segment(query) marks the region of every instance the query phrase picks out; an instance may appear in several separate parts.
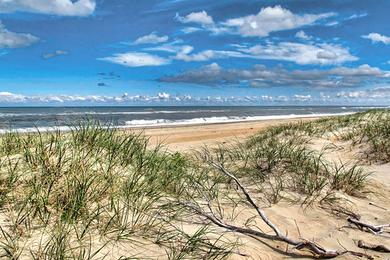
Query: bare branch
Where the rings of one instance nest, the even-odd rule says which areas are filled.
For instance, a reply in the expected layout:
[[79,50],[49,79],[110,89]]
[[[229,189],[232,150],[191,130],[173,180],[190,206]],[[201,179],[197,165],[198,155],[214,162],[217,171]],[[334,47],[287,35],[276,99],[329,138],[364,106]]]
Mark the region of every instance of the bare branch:
[[347,218],[348,222],[353,224],[357,226],[358,228],[362,230],[366,229],[372,233],[376,235],[383,233],[385,231],[384,228],[389,227],[390,227],[390,224],[378,225],[374,225],[362,222],[362,221],[352,218]]
[[198,214],[204,217],[216,225],[231,231],[263,238],[284,242],[288,244],[293,246],[294,249],[300,250],[307,249],[312,253],[320,257],[325,258],[332,258],[348,252],[348,251],[343,252],[339,252],[335,250],[330,250],[326,249],[319,245],[311,241],[305,239],[295,240],[290,238],[282,233],[277,227],[267,216],[263,210],[259,208],[245,187],[241,183],[236,176],[229,172],[221,165],[219,165],[211,161],[209,161],[211,165],[218,169],[225,175],[232,179],[234,181],[245,196],[250,205],[254,208],[260,217],[273,231],[274,235],[267,234],[259,231],[248,228],[244,228],[233,225],[226,223],[215,215],[212,211],[210,201],[206,199],[209,212],[206,212],[200,207],[194,203],[180,203],[183,205],[192,210]]
[[365,241],[359,240],[357,244],[359,248],[367,249],[375,251],[380,252],[390,253],[390,248],[384,245],[376,245],[364,242]]

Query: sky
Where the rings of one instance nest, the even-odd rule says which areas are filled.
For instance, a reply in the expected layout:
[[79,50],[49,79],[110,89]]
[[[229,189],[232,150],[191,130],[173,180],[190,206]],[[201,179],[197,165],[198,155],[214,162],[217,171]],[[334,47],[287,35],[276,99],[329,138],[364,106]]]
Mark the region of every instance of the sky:
[[192,0],[0,0],[0,106],[52,105],[56,106],[89,105],[327,105],[390,105],[390,24],[388,18],[390,1],[384,0],[369,1],[363,0],[226,0],[222,1]]

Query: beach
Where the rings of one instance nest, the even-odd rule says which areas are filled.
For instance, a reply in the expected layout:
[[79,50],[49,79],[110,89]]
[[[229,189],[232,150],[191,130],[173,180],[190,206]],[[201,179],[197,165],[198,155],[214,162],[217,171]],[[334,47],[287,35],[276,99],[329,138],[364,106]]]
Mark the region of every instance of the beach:
[[0,260],[268,260],[291,259],[390,260],[390,31],[389,20],[390,0],[369,1],[359,0],[228,0],[222,1],[192,0],[0,0]]
[[[228,146],[246,139],[266,129],[284,124],[315,121],[320,117],[268,120],[246,122],[167,127],[159,127],[143,129],[142,132],[150,139],[152,146],[161,143],[171,151],[189,153],[207,146],[213,148],[223,145]],[[348,231],[344,218],[336,217],[320,208],[315,206],[308,209],[299,205],[293,205],[288,202],[282,202],[270,207],[266,206],[266,212],[273,217],[277,225],[295,227],[291,232],[296,236],[308,237],[312,236],[316,237],[315,241],[329,247],[333,248],[341,245],[350,248],[356,247],[359,240],[373,243],[378,245],[383,243],[382,239],[367,233]],[[376,222],[379,218],[384,223],[390,223],[390,218],[384,216],[390,208],[390,163],[384,164],[364,165],[363,169],[370,173],[370,186],[377,191],[365,198],[348,198],[349,202],[348,210],[358,209],[359,214],[363,216],[369,222]],[[277,252],[279,247],[273,248],[269,245],[260,243],[254,238],[241,237],[243,245],[241,250],[246,256],[233,255],[230,259],[285,259],[291,257],[302,257],[287,253],[283,255]],[[348,163],[356,162],[358,157],[355,151],[348,149],[346,144],[335,142],[326,138],[315,140],[310,147],[319,152],[325,147],[331,145],[337,147],[323,154],[330,161],[336,161]],[[252,213],[243,211],[235,221],[244,223],[247,218],[252,218]],[[356,255],[347,255],[338,257],[338,259],[355,259]],[[382,259],[385,255],[377,254],[373,259]],[[261,227],[267,229],[267,226]]]
[[384,259],[388,256],[390,224],[390,145],[388,134],[390,110],[371,110],[359,113],[327,117],[305,116],[301,118],[267,119],[236,122],[115,128],[87,123],[60,131],[5,133],[0,137],[0,150],[2,166],[0,170],[0,225],[0,250],[4,256],[22,259],[32,259],[62,255],[68,258],[91,259],[118,259],[125,258],[158,259],[280,259],[292,258]]
[[177,151],[186,152],[205,146],[213,146],[243,139],[255,134],[266,128],[285,123],[304,122],[317,119],[317,116],[303,118],[273,119],[243,122],[220,123],[208,124],[199,124],[179,126],[154,127],[142,128],[131,128],[124,131],[142,133],[150,138],[151,144],[155,145],[161,143],[172,151]]

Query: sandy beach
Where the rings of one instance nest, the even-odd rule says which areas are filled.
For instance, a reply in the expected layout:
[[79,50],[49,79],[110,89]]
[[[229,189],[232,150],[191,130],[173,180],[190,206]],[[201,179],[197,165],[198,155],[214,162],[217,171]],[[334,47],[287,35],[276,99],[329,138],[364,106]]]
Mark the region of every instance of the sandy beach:
[[[213,147],[218,144],[228,145],[237,140],[243,141],[247,138],[263,131],[267,128],[287,123],[308,122],[319,118],[310,118],[271,120],[218,124],[150,128],[136,131],[141,131],[150,138],[152,144],[163,143],[170,151],[189,152],[205,146]],[[296,226],[296,230],[290,230],[294,236],[308,237],[313,236],[317,238],[317,242],[333,249],[341,245],[350,248],[355,247],[358,240],[370,241],[376,244],[381,244],[384,235],[379,237],[371,234],[357,231],[346,227],[345,218],[340,218],[326,212],[320,207],[312,207],[308,209],[299,205],[292,205],[288,202],[283,202],[270,206],[262,204],[278,225],[292,227]],[[348,196],[348,208],[353,212],[359,212],[366,221],[374,223],[378,221],[385,223],[390,221],[389,217],[382,215],[387,211],[390,204],[390,177],[389,173],[390,163],[385,164],[361,165],[362,169],[370,173],[370,189],[377,191],[361,198]],[[328,161],[337,161],[345,163],[358,162],[359,151],[350,148],[348,143],[343,143],[327,138],[320,138],[311,141],[310,146],[314,151],[320,152],[327,146],[334,146],[332,150],[323,154]],[[278,245],[262,244],[257,239],[239,236],[244,245],[241,249],[247,256],[232,255],[231,259],[280,259],[294,256],[287,253],[283,256]],[[253,216],[243,210],[236,221],[240,222]],[[356,256],[346,255],[337,258],[344,259],[355,259]],[[383,255],[373,253],[375,259],[382,259]],[[267,228],[265,225],[260,228]]]
[[220,143],[225,143],[236,140],[245,138],[255,134],[264,129],[273,126],[285,123],[300,122],[305,122],[317,119],[319,117],[312,117],[308,118],[282,119],[243,122],[207,124],[203,124],[180,126],[156,127],[141,129],[129,129],[125,131],[143,133],[150,138],[151,144],[163,143],[168,148],[172,151],[189,151],[206,145],[208,146]]
[[[13,134],[3,135],[0,143],[3,166],[0,173],[4,176],[0,185],[0,197],[3,209],[0,213],[0,251],[12,259],[37,259],[41,256],[64,255],[71,259],[76,255],[96,255],[83,259],[119,259],[123,258],[158,259],[282,259],[290,258],[387,259],[389,247],[390,218],[388,213],[390,206],[390,144],[387,138],[390,112],[383,110],[338,117],[289,119],[137,129],[116,130],[90,125],[81,126],[73,132],[48,132],[44,134]],[[192,152],[204,146],[212,148],[219,144],[221,149],[206,149],[199,153]]]

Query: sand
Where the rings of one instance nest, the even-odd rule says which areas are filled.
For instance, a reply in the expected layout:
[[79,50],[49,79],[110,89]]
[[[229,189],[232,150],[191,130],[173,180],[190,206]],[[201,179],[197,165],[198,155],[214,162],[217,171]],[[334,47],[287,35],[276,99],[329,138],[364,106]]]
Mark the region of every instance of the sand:
[[[304,238],[313,241],[329,249],[341,251],[345,248],[351,250],[369,254],[376,259],[390,259],[390,254],[362,250],[355,245],[359,239],[374,244],[383,244],[390,248],[390,233],[385,233],[378,235],[356,229],[349,226],[346,217],[337,217],[317,205],[307,208],[295,203],[284,200],[272,206],[257,197],[257,205],[264,210],[272,222],[294,239]],[[164,127],[141,129],[130,129],[124,131],[141,132],[150,138],[152,146],[161,142],[171,151],[190,152],[194,149],[198,149],[205,145],[213,146],[219,143],[229,143],[238,140],[242,141],[246,138],[255,134],[269,127],[284,123],[314,120],[315,118],[271,120],[264,121],[169,127]],[[362,221],[375,225],[390,223],[390,163],[386,164],[361,164],[367,172],[371,172],[369,188],[372,192],[362,197],[346,196],[350,209],[359,214]],[[233,241],[237,239],[240,243],[236,253],[231,255],[228,259],[285,259],[294,258],[303,259],[304,254],[294,255],[292,248],[283,243],[265,239],[257,239],[231,232],[226,236]],[[354,149],[347,143],[324,137],[311,140],[310,146],[312,150],[320,151],[331,143],[333,148],[327,150],[324,155],[328,161],[356,162],[358,157],[358,150]],[[140,258],[159,259],[167,259],[165,251],[154,244],[147,246],[147,250],[135,251],[124,244],[123,248],[116,244],[111,247],[107,259],[116,259],[116,255],[125,255],[130,252],[139,254]],[[234,220],[239,226],[257,213],[253,210],[245,207],[236,209],[239,215]],[[272,234],[271,230],[257,219],[256,226],[265,232]],[[198,229],[200,224],[183,223],[190,232]],[[356,259],[358,257],[346,254],[336,259]],[[215,227],[221,235],[227,230]],[[4,221],[0,213],[0,224]],[[226,207],[226,211],[232,210]]]
[[187,152],[201,147],[205,145],[210,146],[220,143],[224,143],[245,138],[255,134],[265,128],[284,123],[307,121],[316,119],[314,116],[313,118],[291,119],[284,119],[230,123],[212,124],[166,127],[160,127],[140,129],[130,129],[127,131],[143,132],[146,136],[150,138],[151,144],[163,143],[168,148],[173,151]]
[[[281,229],[286,231],[291,236],[297,238],[302,237],[313,240],[327,248],[341,250],[345,247],[351,250],[368,253],[376,259],[390,259],[389,254],[361,250],[356,246],[357,240],[363,240],[368,243],[390,245],[390,234],[375,235],[349,227],[346,218],[337,217],[318,207],[303,208],[299,205],[294,205],[285,201],[271,206],[261,205],[269,216]],[[306,118],[304,119],[292,119],[205,125],[200,125],[144,129],[135,131],[143,131],[150,139],[153,144],[162,142],[172,151],[188,152],[206,145],[211,146],[221,143],[227,143],[236,140],[242,140],[260,131],[265,128],[283,123],[312,120],[316,118]],[[370,190],[376,191],[363,198],[348,197],[350,207],[361,216],[363,221],[377,225],[390,223],[390,163],[380,165],[361,165],[365,170],[372,173],[370,177]],[[285,254],[286,244],[264,240],[258,240],[241,235],[237,235],[242,245],[239,249],[240,254],[245,254],[246,256],[235,254],[229,258],[234,259],[284,259],[292,257],[299,257],[289,254]],[[334,145],[334,149],[329,150],[325,155],[328,160],[334,161],[351,162],[356,161],[357,156],[347,143],[338,143],[330,139],[312,140],[311,149],[319,151],[325,146],[331,143]],[[253,213],[242,212],[239,217],[238,222],[248,219]],[[358,257],[347,254],[336,259],[355,259]]]

